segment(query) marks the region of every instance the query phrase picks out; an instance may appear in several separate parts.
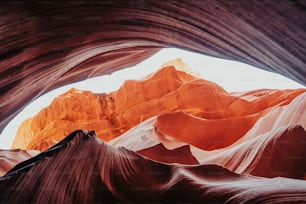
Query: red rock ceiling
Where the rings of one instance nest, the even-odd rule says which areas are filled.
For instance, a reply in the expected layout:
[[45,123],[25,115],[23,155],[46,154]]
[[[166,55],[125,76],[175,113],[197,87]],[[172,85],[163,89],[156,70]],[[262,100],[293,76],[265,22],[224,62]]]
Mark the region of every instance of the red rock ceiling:
[[9,1],[1,2],[0,11],[0,79],[0,126],[1,130],[22,108],[32,100],[44,93],[59,86],[91,77],[108,73],[137,63],[150,56],[163,47],[176,47],[214,56],[241,61],[268,70],[282,74],[305,85],[306,28],[305,24],[306,20],[305,4],[304,0],[296,1],[221,1],[199,1],[195,0],[167,1],[144,1],[140,0],[132,1],[115,0],[113,1],[91,1],[86,4],[82,1],[68,1],[64,3],[56,3],[52,1]]

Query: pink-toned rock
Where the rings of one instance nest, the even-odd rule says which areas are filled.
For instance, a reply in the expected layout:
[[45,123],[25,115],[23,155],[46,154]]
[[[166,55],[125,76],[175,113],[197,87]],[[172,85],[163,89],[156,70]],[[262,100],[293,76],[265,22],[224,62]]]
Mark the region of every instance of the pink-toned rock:
[[124,148],[116,148],[108,145],[95,136],[94,132],[82,131],[75,131],[61,142],[44,152],[14,167],[10,172],[0,179],[0,202],[21,203],[41,203],[47,200],[52,203],[111,203],[122,202],[145,203],[149,202],[174,203],[182,202],[195,203],[223,203],[227,202],[236,203],[246,202],[265,203],[304,203],[306,199],[306,182],[302,180],[282,178],[280,177],[271,179],[261,177],[247,176],[236,174],[218,165],[174,165],[158,163],[140,156],[135,153]]
[[29,159],[32,157],[33,157],[40,153],[39,151],[33,150],[25,150],[15,149],[13,150],[0,150],[0,177],[7,173],[10,170],[17,164]]

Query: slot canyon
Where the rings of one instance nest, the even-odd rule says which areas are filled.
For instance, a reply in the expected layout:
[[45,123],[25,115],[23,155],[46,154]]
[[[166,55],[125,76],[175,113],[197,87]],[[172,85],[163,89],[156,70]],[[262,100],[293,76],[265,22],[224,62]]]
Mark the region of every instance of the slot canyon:
[[[52,103],[22,123],[16,135],[10,135],[14,140],[10,149],[0,149],[0,203],[256,203],[306,203],[306,89],[262,89],[239,92],[229,92],[219,85],[195,74],[180,58],[162,65],[155,72],[139,80],[126,80],[118,90],[107,93],[99,93],[73,88],[53,99]],[[1,132],[14,117],[39,96],[64,85],[94,77],[109,74],[141,62],[164,48],[173,47],[220,58],[242,62],[262,69],[280,74],[306,86],[306,4],[304,0],[288,1],[232,1],[212,0],[208,1],[188,0],[167,1],[141,0],[125,1],[121,0],[93,1],[68,1],[60,3],[53,1],[4,1],[0,3],[0,102],[0,128]]]

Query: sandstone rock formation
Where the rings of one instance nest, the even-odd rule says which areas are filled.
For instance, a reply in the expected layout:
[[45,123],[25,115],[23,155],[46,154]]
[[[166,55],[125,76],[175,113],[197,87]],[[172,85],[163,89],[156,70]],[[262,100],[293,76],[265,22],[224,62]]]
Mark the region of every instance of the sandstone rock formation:
[[39,151],[35,150],[26,150],[28,151],[17,149],[13,149],[15,150],[0,150],[0,177],[7,173],[10,170],[19,163],[20,163],[33,157],[40,153]]
[[[108,94],[98,94],[72,89],[56,98],[51,104],[42,110],[35,116],[26,120],[21,126],[13,144],[14,148],[42,150],[37,156],[32,155],[22,160],[17,157],[16,166],[8,165],[7,159],[0,162],[4,176],[0,178],[1,202],[41,202],[46,199],[50,202],[80,203],[95,202],[109,203],[122,202],[225,202],[231,203],[248,202],[265,202],[269,203],[290,202],[306,202],[306,170],[305,166],[306,158],[306,118],[306,89],[284,90],[256,90],[239,93],[229,93],[216,84],[188,73],[187,67],[180,59],[168,63],[154,74],[138,81],[128,80],[118,90]],[[12,155],[18,150],[5,150],[6,155]],[[94,131],[81,130],[73,131],[78,128],[96,130],[98,137]],[[177,70],[173,65],[177,66],[187,72]],[[20,185],[32,190],[23,190]]]
[[[216,84],[174,69],[173,63],[166,66],[155,74],[142,81],[127,81],[118,91],[107,94],[99,94],[73,89],[55,99],[52,104],[36,116],[25,121],[17,134],[13,147],[28,150],[0,150],[0,203],[107,203],[130,202],[136,203],[153,202],[175,203],[182,202],[213,203],[306,203],[305,143],[306,99],[305,89],[291,90],[257,90],[241,93],[229,93]],[[93,1],[88,2],[82,1],[69,1],[57,3],[53,1],[6,1],[0,3],[0,131],[25,105],[44,93],[62,85],[111,72],[138,63],[164,47],[177,47],[213,56],[240,61],[278,73],[305,84],[306,44],[305,10],[306,6],[304,0],[288,1],[230,1],[216,0],[206,1],[190,0],[168,1],[141,0],[129,1],[120,0],[108,1]],[[95,130],[96,134],[91,131],[77,129]]]
[[236,174],[218,165],[203,165],[191,166],[162,164],[144,158],[124,148],[117,148],[107,145],[97,137],[94,132],[76,131],[62,141],[48,150],[18,165],[7,174],[0,179],[1,202],[7,202],[18,203],[22,202],[33,203],[49,202],[54,203],[105,203],[128,202],[138,203],[151,202],[176,203],[180,202],[215,203],[259,203],[279,203],[284,202],[301,203],[306,201],[306,182],[297,179],[252,177]]
[[141,0],[128,1],[122,0],[103,1],[93,0],[88,3],[81,1],[56,2],[52,1],[29,1],[19,2],[1,1],[0,12],[0,79],[0,132],[12,118],[16,114],[31,101],[46,92],[59,86],[91,77],[110,73],[114,71],[137,63],[150,56],[163,47],[175,47],[223,58],[235,60],[251,64],[257,67],[276,72],[305,84],[306,31],[304,22],[306,18],[305,1],[301,0],[276,2],[272,1],[231,1],[215,0],[209,1],[187,0],[180,0],[174,2],[149,0],[145,1]]
[[24,122],[19,129],[12,148],[45,150],[58,142],[75,129],[95,130],[100,138],[107,141],[120,135],[145,120],[158,115],[156,126],[159,132],[170,136],[204,150],[213,150],[228,146],[232,144],[239,139],[254,125],[257,120],[268,113],[273,109],[287,105],[297,96],[306,91],[305,89],[289,90],[260,90],[234,96],[227,92],[221,87],[214,83],[177,70],[172,66],[166,66],[147,78],[139,81],[128,80],[116,91],[109,94],[94,94],[88,91],[81,91],[73,89],[56,98],[49,106],[45,108],[32,118]]

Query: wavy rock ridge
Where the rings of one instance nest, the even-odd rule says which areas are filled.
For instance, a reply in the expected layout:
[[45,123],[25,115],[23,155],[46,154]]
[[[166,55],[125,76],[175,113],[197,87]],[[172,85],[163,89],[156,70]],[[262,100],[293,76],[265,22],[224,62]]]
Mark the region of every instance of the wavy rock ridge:
[[124,148],[115,148],[108,145],[95,136],[95,132],[75,131],[61,142],[44,152],[18,165],[7,174],[0,179],[1,202],[11,201],[13,203],[27,202],[76,203],[93,203],[99,202],[104,203],[127,202],[166,202],[170,203],[183,202],[230,203],[250,202],[273,203],[286,202],[297,203],[306,202],[306,182],[301,180],[278,178],[271,179],[265,178],[244,176],[233,173],[217,165],[183,166],[157,163],[142,157]]
[[[260,90],[238,93],[229,93],[216,84],[188,73],[187,67],[180,59],[168,63],[155,73],[139,81],[127,80],[118,91],[107,94],[94,94],[90,92],[73,89],[56,98],[50,105],[42,110],[35,116],[25,121],[20,128],[14,142],[14,148],[37,149],[42,151],[8,150],[2,151],[3,159],[0,163],[2,174],[7,173],[0,180],[1,202],[10,202],[14,203],[27,202],[73,203],[160,202],[172,203],[183,202],[216,203],[247,203],[251,202],[270,203],[288,202],[293,203],[306,203],[306,152],[305,148],[306,140],[306,89],[286,90]],[[79,127],[86,129],[96,129],[99,139],[93,131],[81,130],[73,131]],[[182,67],[186,72],[177,70],[174,66]],[[71,131],[69,136],[64,136]]]
[[[46,203],[86,203],[143,202],[256,203],[306,203],[305,192],[305,167],[305,90],[258,90],[245,93],[227,93],[219,86],[175,72],[178,78],[168,85],[172,90],[156,85],[152,92],[138,95],[142,88],[146,88],[146,83],[128,82],[120,91],[107,95],[98,95],[83,91],[73,90],[54,102],[51,107],[52,111],[43,110],[38,117],[25,122],[14,143],[18,148],[47,150],[36,156],[38,152],[18,150],[1,151],[0,170],[2,175],[18,163],[25,160],[0,179],[0,202],[21,203],[27,202]],[[306,6],[304,0],[288,1],[233,1],[213,0],[209,1],[181,0],[176,2],[147,0],[125,1],[121,0],[105,1],[93,1],[89,3],[82,1],[69,1],[57,3],[53,1],[5,1],[0,3],[0,131],[30,101],[48,91],[65,84],[108,73],[138,63],[164,47],[177,47],[222,58],[240,61],[268,70],[276,72],[305,84],[306,29]],[[91,132],[77,131],[66,137],[71,132],[78,128],[96,129],[99,137],[104,138],[108,144],[104,143]],[[138,90],[130,99],[126,91]],[[268,179],[267,177],[283,176],[297,179],[279,178]],[[199,99],[203,95],[215,104]],[[159,95],[154,90],[166,91]],[[133,104],[134,96],[137,100],[137,105]],[[250,174],[265,177],[255,177]]]
[[21,162],[27,160],[41,152],[34,150],[26,150],[28,151],[17,149],[13,149],[15,150],[0,150],[0,176],[2,176],[8,172],[10,170],[16,165]]

